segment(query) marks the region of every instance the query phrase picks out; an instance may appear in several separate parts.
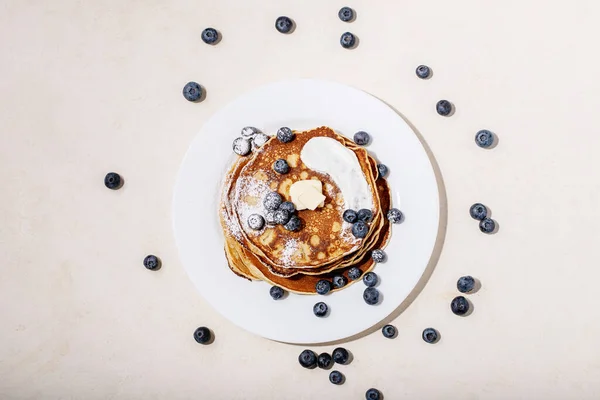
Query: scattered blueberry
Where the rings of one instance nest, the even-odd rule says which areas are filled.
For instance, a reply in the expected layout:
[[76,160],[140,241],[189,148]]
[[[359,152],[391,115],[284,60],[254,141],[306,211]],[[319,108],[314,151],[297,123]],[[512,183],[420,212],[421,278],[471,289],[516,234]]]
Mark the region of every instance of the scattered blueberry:
[[481,130],[477,132],[475,137],[475,141],[478,146],[482,148],[488,148],[492,146],[494,142],[494,137],[493,133],[488,130]]
[[277,210],[282,203],[283,202],[282,198],[280,194],[276,192],[269,192],[265,197],[263,201],[263,203],[264,207],[268,210],[274,211]]
[[183,91],[183,95],[185,99],[191,102],[195,102],[197,101],[202,97],[203,91],[202,87],[197,83],[195,82],[189,82],[184,86]]
[[352,48],[355,44],[356,43],[356,39],[354,35],[353,34],[349,32],[344,32],[346,33],[343,33],[340,39],[340,43],[342,47],[348,49]]
[[294,139],[295,135],[291,129],[287,127],[281,127],[277,132],[277,138],[283,143],[288,143],[292,141]]
[[295,216],[297,215],[292,215],[289,220],[284,226],[285,229],[289,231],[296,231],[300,230],[302,226],[302,222],[299,217]]
[[279,209],[275,211],[274,217],[275,223],[280,225],[284,225],[289,221],[291,217],[290,213],[286,210]]
[[372,218],[372,214],[371,210],[367,209],[360,209],[357,214],[357,218],[359,222],[360,221],[367,223],[370,222]]
[[251,151],[251,143],[248,139],[240,137],[238,137],[233,141],[232,148],[234,152],[234,153],[240,156],[244,156],[248,155]]
[[284,16],[279,16],[276,20],[275,26],[277,30],[278,31],[285,34],[290,33],[294,25],[293,21],[288,17]]
[[392,223],[396,224],[402,222],[403,218],[403,215],[401,211],[395,208],[393,208],[388,211],[387,216],[388,220]]
[[480,203],[476,203],[471,206],[469,211],[470,215],[473,219],[480,220],[486,219],[488,211],[486,206]]
[[439,337],[439,335],[437,331],[433,328],[427,328],[423,330],[422,337],[425,342],[432,344],[437,342]]
[[328,369],[333,365],[333,361],[332,356],[327,353],[322,353],[318,355],[317,363],[318,367],[324,369]]
[[249,227],[254,230],[261,230],[264,226],[265,224],[265,220],[261,215],[257,214],[251,214],[248,218],[247,222]]
[[335,363],[341,364],[343,365],[347,363],[349,359],[349,353],[345,348],[339,347],[340,348],[335,348],[332,353],[332,357]]
[[377,164],[377,166],[378,174],[380,178],[384,178],[388,174],[389,170],[387,166],[383,164]]
[[213,28],[208,28],[204,29],[201,36],[203,41],[207,44],[214,44],[218,41],[219,35],[217,31]]
[[357,221],[352,227],[352,234],[357,238],[364,238],[367,236],[368,230],[368,225],[361,221]]
[[211,340],[212,336],[212,335],[209,329],[205,327],[200,327],[195,330],[195,331],[193,335],[196,342],[202,344],[206,344]]
[[464,293],[468,293],[472,291],[475,287],[475,279],[471,276],[463,276],[458,279],[457,284],[457,288],[459,292]]
[[372,251],[371,256],[374,262],[377,263],[381,263],[385,261],[386,257],[385,251],[378,249]]
[[265,221],[268,226],[274,226],[276,225],[275,218],[275,211],[267,211],[265,214]]
[[365,399],[368,400],[381,400],[383,399],[382,395],[380,391],[374,388],[369,388],[371,389],[368,389],[365,395]]
[[289,201],[284,201],[279,207],[280,210],[285,210],[292,214],[296,211],[293,203]]
[[484,219],[480,221],[479,226],[481,232],[489,234],[493,233],[496,227],[496,224],[494,220],[488,218],[484,218]]
[[352,280],[356,280],[359,279],[362,273],[362,272],[359,268],[355,267],[352,267],[348,272],[348,278]]
[[110,189],[115,190],[120,188],[122,182],[121,178],[119,174],[114,172],[110,172],[106,174],[104,181],[105,186]]
[[419,65],[416,69],[416,74],[419,78],[424,79],[426,79],[430,77],[431,75],[431,70],[428,66],[424,65]]
[[370,141],[370,136],[367,132],[361,131],[359,131],[355,133],[353,137],[353,141],[358,145],[363,146],[367,145]]
[[282,159],[279,159],[274,162],[273,167],[273,168],[277,173],[282,174],[287,174],[290,170],[290,168],[286,160]]
[[370,287],[374,287],[378,282],[378,277],[376,273],[372,272],[367,272],[363,277],[363,282],[366,286]]
[[328,307],[326,303],[322,302],[317,302],[313,307],[313,313],[318,317],[325,317],[328,311]]
[[358,217],[356,212],[354,210],[350,209],[344,211],[343,216],[344,221],[349,222],[347,223],[352,223],[356,222]]
[[395,327],[391,325],[387,324],[389,325],[385,325],[382,329],[382,333],[384,337],[389,338],[394,338],[396,335],[397,331]]
[[444,116],[449,116],[452,111],[453,107],[451,103],[449,101],[445,100],[440,100],[436,105],[436,110],[439,115]]
[[285,292],[283,288],[276,286],[274,286],[270,288],[270,293],[271,297],[275,300],[278,300],[284,297]]
[[259,148],[263,146],[270,138],[268,135],[259,132],[254,135],[251,140],[254,147]]
[[329,378],[330,382],[336,385],[339,385],[343,383],[344,379],[344,377],[342,373],[336,370],[331,372],[330,371]]
[[325,295],[331,291],[331,284],[329,281],[325,280],[319,280],[317,283],[315,288],[317,293],[321,295]]
[[147,269],[152,270],[156,270],[160,269],[161,263],[159,258],[153,255],[149,255],[144,258],[143,263],[143,264]]
[[367,287],[363,293],[363,298],[366,303],[370,305],[374,305],[378,303],[379,301],[379,292],[376,288],[372,287]]
[[257,128],[250,126],[246,126],[241,130],[241,134],[242,136],[247,138],[251,138],[260,132]]
[[469,310],[470,306],[468,300],[463,296],[456,296],[451,302],[451,309],[454,314],[458,315],[462,315],[466,314]]
[[354,18],[354,10],[349,7],[343,7],[339,10],[338,15],[340,19],[341,20],[345,22],[351,22]]
[[304,367],[305,368],[311,369],[316,367],[317,363],[317,355],[311,350],[307,349],[303,351],[302,351],[299,356],[298,358],[300,365]]
[[347,282],[346,278],[345,277],[341,275],[338,275],[333,277],[332,281],[335,288],[339,289],[345,286]]

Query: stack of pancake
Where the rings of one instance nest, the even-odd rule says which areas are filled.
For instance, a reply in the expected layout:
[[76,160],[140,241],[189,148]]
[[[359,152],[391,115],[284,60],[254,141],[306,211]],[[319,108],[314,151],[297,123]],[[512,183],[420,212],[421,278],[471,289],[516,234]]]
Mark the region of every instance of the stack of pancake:
[[[262,280],[296,293],[309,294],[316,293],[315,284],[322,279],[330,280],[337,275],[343,275],[352,283],[346,274],[351,267],[357,267],[364,273],[370,270],[374,264],[370,256],[371,250],[384,248],[390,236],[390,227],[385,215],[390,206],[390,191],[385,179],[378,177],[377,164],[367,151],[327,127],[321,127],[313,130],[295,133],[295,140],[284,144],[274,137],[251,154],[237,159],[226,176],[224,181],[219,214],[225,237],[225,252],[230,269],[239,276],[252,280]],[[301,149],[310,139],[319,136],[333,138],[355,153],[370,189],[373,201],[372,218],[367,236],[361,240],[351,234],[352,224],[344,221],[342,216],[345,209],[344,199],[339,188],[329,175],[311,170],[301,161]],[[296,212],[302,223],[302,228],[297,231],[286,230],[283,225],[267,226],[260,230],[253,230],[248,224],[248,217],[253,214],[264,214],[263,199],[267,193],[274,191],[279,193],[285,201],[290,201],[289,188],[295,181],[317,179],[323,183],[324,206],[313,210],[302,210]],[[277,159],[286,159],[291,171],[285,175],[275,172],[272,167]]]

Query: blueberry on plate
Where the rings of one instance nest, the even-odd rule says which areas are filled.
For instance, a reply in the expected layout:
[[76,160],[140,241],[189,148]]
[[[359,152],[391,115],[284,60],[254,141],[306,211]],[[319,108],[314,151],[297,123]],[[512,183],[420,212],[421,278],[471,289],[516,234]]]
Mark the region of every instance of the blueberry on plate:
[[437,342],[439,338],[439,335],[437,331],[433,328],[427,328],[423,330],[422,335],[422,339],[426,342],[432,344]]
[[254,230],[261,230],[264,226],[265,224],[265,220],[261,215],[257,214],[251,214],[248,218],[247,222],[249,227]]
[[451,309],[454,314],[461,316],[466,314],[469,310],[470,306],[468,300],[463,296],[456,296],[451,302]]
[[345,277],[341,275],[336,275],[338,276],[334,276],[332,280],[333,284],[333,286],[337,289],[339,289],[345,286],[347,282],[346,278]]
[[348,274],[348,278],[354,281],[359,279],[362,273],[362,272],[359,268],[355,267],[353,267],[349,269]]
[[424,65],[419,65],[416,69],[416,75],[421,79],[426,79],[430,77],[431,75],[431,70],[428,66]]
[[272,227],[276,225],[275,218],[275,211],[272,211],[270,210],[265,213],[265,221],[267,226],[271,226]]
[[332,356],[327,353],[322,353],[318,355],[317,364],[319,368],[324,369],[328,369],[333,365],[333,361]]
[[283,143],[288,143],[292,141],[295,137],[295,135],[291,129],[287,127],[282,127],[278,129],[277,134],[277,139]]
[[290,169],[290,168],[286,160],[283,159],[279,159],[274,162],[273,167],[273,168],[277,173],[281,174],[285,174],[289,173]]
[[363,277],[363,283],[368,287],[373,287],[377,284],[378,280],[378,277],[376,273],[372,272],[367,272]]
[[489,234],[493,233],[496,228],[496,224],[494,220],[488,218],[484,218],[484,219],[480,221],[479,226],[480,230],[484,233]]
[[349,49],[355,46],[356,40],[355,36],[351,33],[350,32],[346,32],[342,34],[340,39],[340,43],[343,48]]
[[161,265],[160,259],[157,257],[153,255],[149,255],[144,258],[143,263],[143,264],[147,269],[152,270],[156,270],[160,269]]
[[366,303],[370,305],[376,305],[379,301],[380,292],[374,287],[369,287],[364,290],[363,294],[363,298]]
[[351,22],[354,18],[354,12],[352,8],[348,7],[343,7],[338,11],[338,16],[342,21],[347,22]]
[[317,302],[313,307],[313,312],[315,316],[320,317],[325,317],[327,314],[329,309],[326,303],[322,302]]
[[389,172],[389,170],[387,166],[383,164],[377,164],[378,176],[380,178],[384,178]]
[[279,206],[279,210],[285,210],[292,214],[296,211],[295,207],[293,203],[289,201],[285,201]]
[[389,338],[394,338],[396,335],[397,331],[395,327],[391,325],[387,324],[389,325],[385,325],[382,329],[382,333],[384,337]]
[[399,210],[395,208],[391,208],[387,213],[387,218],[390,222],[395,224],[400,223],[402,222],[403,218],[403,213]]
[[288,223],[290,221],[291,217],[290,213],[287,210],[279,209],[275,211],[274,216],[275,223],[280,225],[284,225]]
[[120,188],[122,182],[121,178],[119,174],[114,172],[110,172],[106,174],[104,181],[105,186],[110,189],[115,190]]
[[233,141],[232,148],[235,154],[239,155],[240,156],[245,156],[251,153],[251,144],[250,140],[247,139],[242,137],[238,137]]
[[242,137],[251,138],[253,137],[260,132],[257,128],[251,126],[247,126],[243,128],[242,127],[241,133]]
[[211,44],[210,45],[214,44],[218,41],[219,35],[217,31],[213,28],[208,28],[204,29],[201,36],[203,41],[207,44]]
[[372,260],[376,263],[381,263],[385,261],[386,257],[385,251],[378,249],[372,251],[371,256]]
[[292,31],[294,24],[292,20],[288,17],[284,16],[281,16],[276,19],[275,26],[278,32],[286,34]]
[[210,341],[212,337],[212,333],[210,331],[207,327],[200,327],[195,330],[193,335],[196,342],[202,344],[206,344]]
[[263,201],[263,203],[264,207],[268,210],[274,211],[278,209],[281,204],[282,204],[283,200],[280,194],[276,192],[269,192],[265,197]]
[[329,378],[330,382],[336,385],[339,385],[343,383],[344,379],[344,377],[342,373],[336,370],[331,372],[330,371]]
[[360,209],[357,214],[357,218],[359,222],[360,221],[367,223],[371,221],[372,217],[372,211],[368,209]]
[[366,391],[365,398],[367,400],[381,400],[384,398],[383,397],[380,391],[374,388],[371,388]]
[[482,148],[488,148],[492,146],[494,142],[494,137],[493,133],[488,130],[481,130],[476,133],[475,137],[475,141],[478,146]]
[[439,115],[443,116],[447,116],[451,114],[453,107],[451,103],[449,101],[445,100],[441,100],[437,102],[436,106],[436,110]]
[[318,295],[325,295],[329,293],[331,290],[331,284],[329,281],[325,280],[319,280],[316,284],[315,288]]
[[488,213],[487,207],[484,205],[480,203],[476,203],[471,206],[469,211],[470,215],[473,219],[480,220],[480,221],[486,218]]
[[335,348],[332,353],[332,357],[335,363],[341,364],[343,365],[348,363],[349,359],[349,353],[345,348],[339,347],[340,348]]
[[355,133],[353,137],[353,141],[358,145],[363,146],[367,145],[370,141],[370,136],[367,132],[361,131],[359,131]]
[[307,349],[300,353],[298,360],[301,366],[305,368],[311,369],[316,367],[317,363],[317,357],[315,353],[311,350]]
[[361,221],[357,221],[352,227],[352,234],[357,238],[365,238],[367,235],[369,229],[367,224]]
[[270,138],[268,135],[258,132],[260,133],[255,134],[251,139],[253,147],[258,148],[262,147]]
[[285,293],[284,289],[283,289],[280,287],[276,286],[272,286],[270,289],[270,294],[273,299],[276,300],[282,299]]
[[296,231],[300,230],[302,226],[302,222],[300,218],[295,215],[292,215],[289,220],[284,226],[285,229],[289,231]]
[[197,83],[195,82],[189,82],[184,86],[183,91],[183,95],[185,99],[191,102],[195,102],[199,100],[202,97],[203,91],[202,87]]
[[475,287],[475,279],[471,276],[463,276],[458,279],[457,284],[457,288],[459,292],[464,293],[469,293],[473,291]]
[[358,217],[356,212],[355,211],[351,209],[348,209],[344,211],[343,216],[344,221],[348,222],[349,223],[354,223],[356,222]]

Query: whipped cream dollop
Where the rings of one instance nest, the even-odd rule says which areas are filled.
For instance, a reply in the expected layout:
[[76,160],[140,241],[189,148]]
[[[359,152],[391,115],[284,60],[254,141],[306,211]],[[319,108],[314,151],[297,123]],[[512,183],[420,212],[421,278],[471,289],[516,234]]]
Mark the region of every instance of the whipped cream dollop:
[[303,147],[301,151],[301,159],[307,167],[318,172],[328,174],[339,188],[344,199],[344,208],[358,210],[363,208],[373,210],[373,200],[371,190],[355,153],[336,140],[328,137],[313,137]]

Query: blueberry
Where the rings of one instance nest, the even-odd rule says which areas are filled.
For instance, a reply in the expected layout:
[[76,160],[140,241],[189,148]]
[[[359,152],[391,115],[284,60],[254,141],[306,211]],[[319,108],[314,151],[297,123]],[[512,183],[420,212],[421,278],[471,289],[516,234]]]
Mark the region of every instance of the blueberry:
[[479,220],[483,220],[487,217],[488,211],[486,206],[480,203],[476,203],[471,206],[469,211],[470,215],[473,219]]
[[397,331],[395,327],[391,325],[385,325],[382,329],[382,333],[384,337],[389,338],[394,338],[396,335]]
[[248,139],[240,137],[238,137],[233,141],[232,148],[234,152],[234,153],[240,156],[244,156],[248,155],[251,151],[251,143]]
[[265,214],[265,221],[268,226],[274,226],[276,225],[275,218],[275,211],[267,211]]
[[346,278],[345,277],[341,275],[338,275],[333,277],[332,281],[335,288],[339,289],[345,286],[347,282]]
[[336,385],[339,385],[343,383],[344,379],[344,377],[342,373],[336,370],[331,372],[330,371],[329,378],[330,382]]
[[261,230],[264,226],[265,224],[265,220],[261,215],[257,214],[251,214],[248,218],[247,222],[249,227],[254,230]]
[[268,135],[259,132],[254,135],[251,139],[252,143],[255,148],[259,148],[263,146],[270,138]]
[[201,36],[203,41],[207,44],[214,44],[218,41],[219,35],[217,31],[213,28],[208,28],[204,29]]
[[463,296],[456,296],[451,302],[451,309],[454,314],[459,315],[465,315],[469,310],[470,306],[468,300]]
[[152,270],[156,270],[160,269],[161,265],[161,262],[159,258],[153,255],[149,255],[144,258],[143,263],[143,264],[147,269]]
[[287,174],[290,170],[290,168],[286,160],[282,159],[279,159],[274,162],[273,167],[273,168],[277,173],[282,174]]
[[378,282],[378,276],[376,273],[372,272],[367,272],[363,277],[363,282],[366,286],[370,287],[374,287]]
[[397,224],[397,223],[401,223],[403,219],[403,213],[399,210],[395,208],[393,208],[388,211],[387,215],[387,219],[392,223]]
[[389,170],[387,166],[383,164],[377,164],[378,176],[379,178],[383,178],[388,175]]
[[379,291],[375,288],[373,287],[369,287],[364,290],[363,294],[363,298],[366,303],[370,305],[376,305],[379,301]]
[[286,210],[279,209],[275,211],[274,216],[275,223],[280,225],[284,225],[289,222],[291,217],[290,213]]
[[289,231],[296,231],[300,230],[302,226],[302,222],[299,217],[295,216],[297,215],[292,215],[289,220],[284,226],[285,229]]
[[257,128],[250,126],[245,126],[241,131],[241,133],[242,137],[251,138],[253,137],[260,132]]
[[199,100],[202,97],[203,91],[202,87],[197,83],[195,82],[189,82],[184,86],[183,91],[183,95],[185,99],[191,102],[195,102]]
[[360,209],[357,214],[357,218],[359,222],[360,221],[367,223],[370,222],[372,218],[372,214],[371,210],[365,209]]
[[278,31],[285,34],[290,33],[294,25],[293,21],[288,17],[284,16],[279,16],[276,20],[275,26],[277,30]]
[[385,261],[386,257],[386,255],[384,251],[379,249],[375,249],[377,250],[373,250],[371,254],[371,257],[375,263],[381,263]]
[[347,363],[348,363],[349,357],[349,352],[344,348],[338,347],[340,348],[335,348],[332,353],[332,357],[335,363],[341,364],[343,365]]
[[449,101],[445,100],[440,100],[436,105],[436,110],[439,115],[443,116],[447,116],[451,114],[453,107],[451,103]]
[[349,7],[343,7],[338,11],[338,16],[342,21],[347,22],[351,22],[354,18],[354,10]]
[[315,353],[311,350],[307,349],[300,353],[298,360],[301,366],[305,368],[311,369],[316,367],[317,363],[317,357]]
[[283,288],[276,286],[274,286],[270,288],[270,293],[271,297],[275,300],[278,300],[284,297],[285,292]]
[[428,66],[424,65],[419,65],[416,69],[416,76],[422,79],[426,79],[430,77],[431,75],[431,70]]
[[114,172],[110,172],[106,174],[104,181],[105,186],[110,189],[115,190],[120,188],[121,186],[122,180],[119,174]]
[[355,267],[352,267],[348,272],[348,278],[352,280],[356,280],[359,279],[362,273],[362,272],[359,268]]
[[343,216],[344,221],[349,222],[347,223],[352,223],[356,222],[358,217],[356,212],[354,210],[350,209],[344,211]]
[[380,391],[374,388],[371,388],[366,391],[365,398],[367,400],[381,400],[383,399],[382,395]]
[[357,221],[352,227],[352,234],[357,238],[365,238],[367,235],[369,229],[367,224],[361,221]]
[[332,356],[327,353],[322,353],[318,355],[317,363],[318,367],[322,369],[328,369],[333,365],[333,361]]
[[196,342],[202,344],[206,344],[211,340],[212,336],[212,334],[208,328],[204,327],[200,327],[195,330],[195,331],[193,335]]
[[283,202],[279,207],[279,210],[285,210],[292,214],[296,211],[293,203],[289,201],[285,201],[287,202]]
[[269,192],[265,197],[263,201],[263,203],[264,207],[268,210],[274,211],[278,209],[278,208],[282,203],[283,202],[282,198],[280,194],[276,192]]
[[463,293],[467,293],[472,292],[475,287],[475,279],[471,276],[463,276],[458,279],[457,284],[457,288],[459,292]]
[[427,328],[423,330],[422,335],[422,339],[426,342],[432,344],[437,342],[439,338],[439,335],[437,331],[433,328]]
[[319,280],[316,285],[315,288],[317,293],[321,295],[325,295],[331,291],[331,284],[329,281],[325,280]]
[[359,131],[355,133],[353,137],[353,141],[358,145],[363,146],[367,145],[370,141],[370,135],[367,133],[363,131]]
[[352,48],[355,44],[356,43],[356,39],[354,35],[350,32],[346,32],[341,35],[340,42],[341,46],[347,49],[348,49]]
[[494,142],[494,137],[493,133],[488,130],[481,130],[477,132],[475,137],[475,141],[478,146],[482,148],[488,148],[492,146]]
[[495,228],[496,228],[496,224],[494,220],[488,218],[484,218],[484,219],[480,221],[479,226],[481,232],[489,234],[494,232]]
[[288,143],[292,141],[295,137],[295,135],[291,129],[287,127],[281,127],[277,132],[277,139],[283,143]]
[[314,315],[318,317],[325,317],[328,311],[328,307],[326,303],[322,302],[317,302],[313,307],[313,311]]

